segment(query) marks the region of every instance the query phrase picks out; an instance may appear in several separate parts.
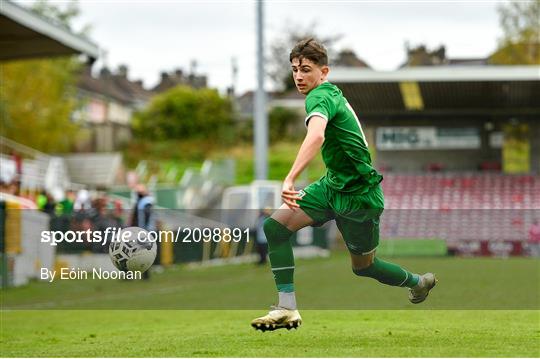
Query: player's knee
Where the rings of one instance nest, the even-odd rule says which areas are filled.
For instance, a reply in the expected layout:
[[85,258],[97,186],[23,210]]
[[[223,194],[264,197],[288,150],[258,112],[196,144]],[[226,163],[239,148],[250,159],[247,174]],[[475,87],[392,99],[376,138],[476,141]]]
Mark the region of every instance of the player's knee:
[[356,271],[361,271],[366,269],[370,267],[374,262],[374,255],[375,254],[372,253],[365,255],[352,255],[351,253],[351,262],[353,271],[356,275]]
[[352,270],[355,275],[360,276],[369,276],[371,268],[374,262],[374,257],[371,255],[365,255],[367,256],[353,257],[352,260]]
[[372,264],[373,263],[368,263],[370,264],[359,265],[352,267],[352,271],[355,275],[360,276],[369,277],[370,275],[370,268]]
[[266,218],[263,223],[263,230],[268,240],[271,236],[273,225],[273,224],[270,217],[268,218]]
[[263,222],[263,230],[266,236],[268,243],[270,244],[275,241],[284,240],[288,240],[292,233],[292,232],[283,225],[274,219],[270,217]]
[[361,276],[365,277],[367,276],[367,272],[366,268],[358,268],[352,267],[352,272],[357,276]]

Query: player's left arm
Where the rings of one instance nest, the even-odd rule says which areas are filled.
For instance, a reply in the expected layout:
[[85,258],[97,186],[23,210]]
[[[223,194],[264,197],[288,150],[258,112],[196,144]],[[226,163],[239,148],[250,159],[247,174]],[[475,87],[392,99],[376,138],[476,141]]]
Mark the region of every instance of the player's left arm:
[[287,205],[291,208],[296,208],[300,206],[295,202],[299,199],[298,192],[294,188],[294,183],[297,178],[318,153],[324,141],[325,136],[324,135],[327,123],[326,119],[317,115],[315,115],[309,118],[307,134],[301,146],[294,162],[289,172],[284,181],[282,191],[282,198]]

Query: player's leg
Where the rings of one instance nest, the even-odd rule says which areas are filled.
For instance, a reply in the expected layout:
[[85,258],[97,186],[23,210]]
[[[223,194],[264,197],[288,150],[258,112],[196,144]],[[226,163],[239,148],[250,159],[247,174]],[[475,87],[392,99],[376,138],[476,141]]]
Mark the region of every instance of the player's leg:
[[397,264],[385,261],[377,257],[375,252],[379,242],[380,220],[384,205],[381,188],[377,187],[366,194],[357,197],[344,196],[340,198],[342,207],[347,206],[351,210],[344,215],[336,217],[336,222],[343,236],[351,255],[352,272],[359,276],[372,278],[387,285],[411,288],[409,295],[411,302],[419,303],[425,299],[430,290],[436,283],[435,277],[430,273],[421,276],[410,272]]
[[323,223],[332,218],[326,217],[327,211],[320,209],[327,207],[324,201],[325,196],[321,191],[320,183],[316,182],[304,189],[302,199],[298,201],[300,208],[292,210],[284,204],[269,218],[264,223],[264,230],[268,241],[269,257],[278,293],[279,301],[278,306],[273,308],[268,314],[252,321],[252,325],[255,329],[264,330],[272,330],[282,328],[295,328],[302,323],[297,309],[294,288],[294,260],[292,246],[290,238],[293,233],[304,227],[317,223]]
[[419,280],[419,275],[412,273],[397,265],[389,262],[384,261],[376,257],[375,252],[379,242],[379,217],[365,219],[370,216],[364,211],[358,211],[356,215],[347,217],[337,216],[336,221],[337,225],[345,241],[350,253],[352,270],[356,275],[375,279],[382,283],[393,286],[413,287],[417,285]]
[[298,230],[307,226],[313,223],[313,219],[306,214],[302,209],[291,210],[288,206],[284,204],[269,218],[264,223],[264,230],[267,240],[269,257],[274,278],[278,292],[279,301],[277,306],[273,307],[267,315],[255,319],[250,323],[255,329],[264,331],[285,328],[289,329],[298,327],[302,321],[301,317],[297,309],[294,288],[294,259],[292,247],[290,240],[291,235]]
[[419,283],[420,275],[408,271],[404,268],[396,264],[385,261],[375,256],[375,252],[363,255],[350,253],[351,258],[352,270],[356,275],[375,279],[384,284],[395,286],[412,288]]
[[273,215],[264,222],[264,230],[268,241],[269,255],[271,266],[279,296],[279,307],[291,309],[296,309],[296,301],[294,293],[294,283],[293,279],[295,266],[292,245],[290,239],[293,233],[301,229],[314,223],[313,219],[306,214],[301,208],[292,211],[287,205],[283,204]]
[[294,286],[293,282],[294,264],[292,245],[289,239],[293,233],[307,226],[315,224],[321,224],[333,218],[327,210],[328,206],[326,199],[325,187],[318,181],[311,184],[301,191],[301,199],[297,201],[300,207],[294,210],[284,204],[267,219],[264,224],[264,229],[269,245],[269,257],[277,288],[280,296],[279,305],[281,307],[296,309],[296,303],[294,295]]
[[375,279],[382,283],[393,286],[405,287],[409,287],[409,299],[412,303],[417,304],[423,302],[428,295],[430,290],[436,285],[436,278],[432,273],[428,273],[421,275],[409,272],[404,268],[396,264],[382,260],[376,257],[374,252],[363,255],[358,255],[351,253],[351,258],[352,270],[356,275]]
[[393,286],[405,287],[409,287],[409,300],[414,304],[422,303],[428,295],[430,290],[434,287],[437,281],[433,273],[426,273],[422,275],[409,272],[404,268],[396,264],[382,260],[376,257],[375,252],[365,255],[356,255],[351,253],[351,259],[352,269],[355,274],[359,276],[368,277],[375,279],[382,283]]

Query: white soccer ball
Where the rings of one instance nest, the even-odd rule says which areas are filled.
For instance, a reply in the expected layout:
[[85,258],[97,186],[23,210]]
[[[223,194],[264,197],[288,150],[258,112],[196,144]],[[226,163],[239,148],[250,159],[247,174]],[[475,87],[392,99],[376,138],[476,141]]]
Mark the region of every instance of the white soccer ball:
[[157,243],[148,236],[149,232],[139,227],[128,227],[120,231],[111,241],[109,247],[109,255],[115,267],[122,271],[137,271],[144,272],[151,267],[155,260],[157,252]]

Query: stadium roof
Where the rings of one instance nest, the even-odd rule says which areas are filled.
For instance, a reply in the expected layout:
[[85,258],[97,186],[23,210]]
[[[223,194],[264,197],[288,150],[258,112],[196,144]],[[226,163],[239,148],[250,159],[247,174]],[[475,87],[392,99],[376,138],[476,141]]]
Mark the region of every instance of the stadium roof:
[[344,68],[335,68],[330,72],[329,80],[341,88],[348,99],[359,112],[379,114],[402,114],[423,112],[450,113],[492,113],[496,112],[517,114],[524,113],[540,114],[540,66],[431,66],[406,68],[395,71],[385,72],[364,69]]
[[99,49],[97,45],[82,37],[77,35],[60,25],[52,23],[51,20],[44,18],[25,8],[6,0],[2,0],[0,8],[0,61],[28,58],[46,57],[75,54],[79,53],[87,55],[92,62],[99,56]]

